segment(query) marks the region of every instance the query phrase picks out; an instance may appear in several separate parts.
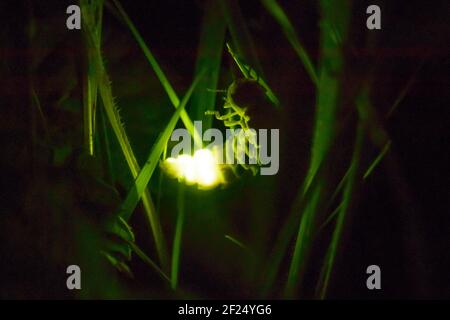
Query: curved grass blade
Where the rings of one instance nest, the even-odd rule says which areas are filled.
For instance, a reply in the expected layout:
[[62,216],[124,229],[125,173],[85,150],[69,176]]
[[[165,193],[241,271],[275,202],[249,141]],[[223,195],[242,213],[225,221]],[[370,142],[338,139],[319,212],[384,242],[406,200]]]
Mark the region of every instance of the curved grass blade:
[[171,286],[174,291],[177,288],[178,282],[179,269],[179,265],[181,250],[182,231],[184,222],[185,208],[185,198],[184,187],[181,183],[179,186],[177,203],[178,209],[177,219],[175,233],[173,243],[172,257],[171,276]]
[[221,7],[226,20],[229,31],[235,48],[239,56],[256,69],[256,72],[262,76],[263,75],[253,40],[245,22],[245,20],[242,14],[238,1],[234,0],[220,0]]
[[363,177],[363,179],[366,179],[373,171],[376,167],[381,161],[389,150],[391,145],[391,141],[389,140],[385,145],[380,153],[374,160],[369,167],[365,173]]
[[318,85],[318,77],[314,66],[309,56],[300,41],[292,24],[282,8],[277,2],[276,0],[261,0],[267,11],[271,14],[281,27],[285,35],[288,40],[303,63],[306,70],[311,79],[315,85]]
[[128,220],[134,210],[149,182],[170,137],[179,119],[182,112],[191,96],[194,89],[199,82],[201,75],[199,75],[194,81],[183,98],[180,105],[172,116],[164,131],[163,131],[154,145],[145,164],[139,173],[130,191],[129,191],[125,200],[120,207],[118,214],[126,220]]
[[[288,217],[279,233],[273,249],[269,259],[270,263],[265,273],[265,282],[262,291],[262,296],[263,298],[267,297],[272,286],[279,271],[282,260],[286,253],[293,237],[294,237],[297,226],[296,222],[300,220],[302,215],[310,200],[325,177],[327,170],[327,162],[323,160],[315,174],[310,181],[305,180],[297,195],[296,199],[294,201]],[[331,154],[331,150],[327,152]]]
[[359,167],[361,150],[364,138],[364,134],[365,130],[364,125],[361,121],[358,125],[355,144],[353,153],[348,178],[344,181],[346,181],[342,197],[342,201],[337,214],[337,219],[330,244],[327,250],[325,261],[322,267],[321,273],[318,284],[316,288],[316,293],[321,299],[325,298],[326,293],[338,250],[338,246],[342,235],[344,223],[352,202],[355,185],[359,179],[358,178]]
[[[83,100],[84,134],[85,144],[89,154],[94,155],[94,144],[96,108],[97,104],[98,88],[98,83],[95,76],[95,67],[92,62],[92,50],[87,50],[87,62],[86,60],[87,68],[87,73],[83,83]],[[88,20],[91,27],[90,32],[92,32],[96,47],[101,45],[102,20],[103,16],[103,0],[100,0],[89,2],[82,0],[81,4],[85,9],[85,16],[82,17]]]
[[[125,23],[128,27],[144,54],[158,78],[161,83],[174,107],[177,108],[180,104],[179,99],[175,91],[150,50],[143,39],[141,35],[127,14],[118,0],[111,0],[114,4],[119,12]],[[195,144],[198,146],[202,146],[202,140],[194,125],[186,111],[182,110],[181,114],[181,118],[186,128],[191,134],[193,136]]]
[[257,80],[260,85],[265,89],[266,94],[269,99],[275,106],[279,106],[280,102],[266,82],[261,77],[255,70],[246,64],[240,59],[238,57],[229,44],[228,43],[226,44],[228,51],[244,76],[245,78],[250,79]]
[[[343,71],[343,56],[342,47],[344,41],[336,41],[335,36],[337,31],[341,38],[345,40],[349,24],[350,10],[349,4],[343,6],[336,0],[320,0],[321,10],[321,40],[320,75],[318,86],[318,94],[310,164],[305,180],[305,184],[309,185],[316,175],[319,168],[324,161],[328,163],[333,160],[327,157],[336,133],[336,116],[340,85],[340,76]],[[305,207],[301,217],[285,290],[287,297],[292,296],[297,288],[305,269],[307,259],[309,255],[315,222],[322,203],[327,197],[326,193],[327,179],[323,177],[312,190],[312,194]],[[336,10],[337,6],[341,10]]]
[[216,101],[216,92],[222,58],[226,26],[225,20],[220,9],[219,0],[211,0],[206,3],[205,11],[202,24],[202,28],[198,50],[196,65],[196,74],[204,69],[205,75],[200,82],[195,92],[193,93],[191,103],[191,113],[196,120],[202,120],[203,130],[210,128],[214,117],[205,117],[205,111],[214,109]]
[[233,237],[229,235],[225,235],[226,240],[227,239],[245,251],[250,251],[249,248],[240,241]]
[[157,264],[148,257],[134,242],[129,242],[129,244],[131,248],[141,260],[142,260],[158,273],[161,277],[161,278],[169,283],[171,282],[170,278],[164,273],[164,271],[159,268]]
[[[116,136],[127,163],[130,169],[132,175],[135,179],[140,171],[140,168],[136,159],[125,130],[120,119],[119,111],[114,101],[112,93],[111,83],[105,68],[100,48],[100,44],[97,39],[93,30],[92,19],[86,19],[83,20],[83,29],[88,49],[91,54],[89,55],[90,59],[89,63],[92,63],[94,72],[92,73],[95,78],[100,96],[110,124]],[[165,243],[159,219],[154,209],[154,205],[149,193],[146,189],[142,196],[143,205],[155,240],[155,243],[159,258],[163,266],[167,266],[167,251],[165,247]],[[90,12],[84,0],[81,7],[83,17],[89,17]]]

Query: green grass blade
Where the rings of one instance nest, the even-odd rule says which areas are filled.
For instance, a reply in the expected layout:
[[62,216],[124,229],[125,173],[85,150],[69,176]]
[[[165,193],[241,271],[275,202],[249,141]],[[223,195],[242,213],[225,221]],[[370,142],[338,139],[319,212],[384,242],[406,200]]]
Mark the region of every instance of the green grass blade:
[[301,42],[292,24],[282,8],[277,2],[276,0],[261,0],[267,11],[271,14],[281,27],[286,37],[290,43],[301,60],[307,72],[314,84],[318,85],[318,77],[314,66],[307,52]]
[[[320,0],[322,16],[321,20],[321,42],[320,75],[318,85],[318,94],[310,164],[305,180],[305,185],[310,185],[323,161],[328,162],[333,160],[326,158],[336,134],[336,114],[337,110],[340,84],[340,76],[342,72],[344,60],[342,50],[343,41],[336,41],[336,33],[340,35],[341,39],[345,39],[348,27],[350,8],[336,0]],[[326,191],[327,181],[325,177],[315,185],[311,196],[307,201],[301,217],[285,290],[287,297],[293,296],[303,274],[310,249],[316,217],[322,203],[326,198]],[[337,6],[341,10],[336,10]]]
[[279,268],[283,258],[286,254],[290,243],[295,234],[296,229],[298,225],[296,222],[300,220],[301,216],[320,184],[323,180],[327,171],[326,161],[323,160],[312,180],[308,182],[305,180],[293,203],[290,213],[281,230],[278,235],[277,239],[273,248],[272,253],[269,259],[270,263],[265,273],[265,282],[262,289],[262,296],[263,298],[267,297],[272,286],[279,271]]
[[184,222],[185,208],[185,197],[184,186],[180,183],[179,187],[177,203],[178,208],[178,212],[175,233],[173,243],[172,257],[171,276],[171,286],[174,291],[177,288],[178,282],[181,248],[182,232]]
[[161,277],[163,279],[169,283],[171,282],[170,278],[165,274],[163,270],[160,269],[156,263],[152,260],[133,242],[128,242],[128,243],[133,251],[135,252],[137,256],[158,273]]
[[101,145],[105,146],[104,147],[104,162],[107,169],[107,174],[109,182],[113,186],[116,180],[111,153],[110,140],[107,124],[106,117],[104,109],[100,108],[99,111],[101,129],[100,136]]
[[[342,201],[327,218],[318,229],[318,232],[322,231],[338,214],[341,210],[343,205]],[[348,172],[350,173],[350,169]],[[349,168],[352,169],[352,168],[353,167]],[[345,179],[344,181],[346,181]]]
[[196,65],[196,74],[204,69],[205,75],[200,82],[192,97],[191,112],[196,120],[202,120],[203,130],[206,130],[211,127],[213,117],[209,116],[205,117],[205,111],[214,109],[216,101],[216,93],[213,91],[216,90],[219,76],[224,44],[226,25],[218,0],[211,0],[206,3],[205,11],[202,24],[202,28],[198,50]]
[[345,220],[351,205],[356,182],[359,180],[358,175],[361,150],[364,138],[364,124],[360,122],[358,125],[355,144],[352,158],[348,178],[344,181],[346,181],[342,197],[342,201],[337,214],[337,219],[330,244],[327,250],[325,261],[322,267],[321,275],[316,290],[317,295],[322,299],[324,299],[326,294],[334,264],[336,258]]
[[265,89],[266,94],[269,99],[275,106],[279,106],[279,100],[269,86],[255,70],[248,65],[243,62],[233,50],[227,42],[226,46],[229,53],[244,76],[245,78],[250,79],[257,80],[260,85]]
[[373,171],[381,161],[389,150],[391,145],[391,141],[388,141],[383,148],[379,154],[374,160],[366,171],[363,177],[363,179],[366,179]]
[[[127,14],[118,0],[112,0],[118,11],[140,47],[159,80],[166,92],[170,100],[175,108],[178,108],[180,102],[178,97],[175,91],[152,53],[139,32]],[[195,145],[202,146],[202,140],[195,128],[189,116],[184,109],[181,114],[181,118],[186,128],[191,134],[194,138]]]
[[172,116],[164,131],[161,134],[155,144],[154,144],[146,162],[142,169],[139,173],[130,191],[129,191],[125,200],[122,204],[119,210],[119,215],[123,217],[126,221],[130,217],[149,182],[155,169],[159,162],[160,158],[181,114],[185,107],[201,77],[199,75],[191,85],[183,99],[180,105]]
[[[98,85],[95,74],[95,67],[92,62],[92,50],[88,49],[86,54],[87,56],[87,73],[83,83],[83,104],[84,112],[83,110],[84,124],[84,136],[86,148],[90,155],[94,155],[94,144],[96,108],[97,104],[98,89]],[[102,18],[103,16],[103,0],[100,0],[89,2],[82,0],[81,4],[85,9],[85,14],[84,18],[88,20],[88,23],[91,27],[90,32],[92,32],[94,40],[96,46],[101,47]]]
[[50,140],[50,133],[47,120],[42,109],[39,98],[34,88],[31,91],[31,97],[33,104],[34,105],[35,105],[42,123],[42,126],[44,130],[45,136],[46,141],[49,142]]
[[303,211],[299,226],[289,271],[285,291],[286,297],[291,297],[298,285],[300,279],[305,267],[306,261],[309,251],[309,249],[313,235],[313,224],[316,212],[317,212],[319,203],[322,197],[322,192],[323,184],[314,189],[312,196],[308,200],[307,204]]
[[[96,102],[94,102],[93,95],[96,95],[96,84],[94,80],[88,75],[85,80],[83,86],[83,96],[84,100],[83,105],[84,109],[83,113],[84,121],[84,136],[86,148],[91,156],[94,154],[94,118],[93,114],[95,113],[96,106]],[[91,65],[89,65],[87,69],[91,69]]]
[[259,75],[263,76],[262,69],[257,54],[253,40],[244,19],[237,0],[220,0],[221,7],[226,20],[229,32],[230,32],[234,47],[239,56],[255,69]]
[[225,235],[225,238],[229,240],[236,245],[245,251],[250,251],[249,248],[240,241],[233,237],[229,235]]
[[392,115],[404,99],[408,92],[410,90],[414,83],[421,69],[425,62],[425,58],[423,58],[423,59],[417,66],[413,74],[409,79],[402,90],[401,90],[399,95],[396,99],[386,115],[386,118],[388,118],[392,116]]
[[234,51],[228,43],[226,47],[245,78],[258,79],[261,86],[265,88],[267,97],[273,102],[275,106],[279,106],[279,101],[266,82],[263,80],[264,76],[262,68],[258,58],[257,52],[255,48],[254,42],[246,24],[238,3],[236,0],[220,0],[222,8],[233,42]]
[[[104,65],[99,44],[92,26],[92,20],[88,19],[82,19],[83,23],[83,29],[88,48],[91,52],[90,61],[94,67],[93,75],[95,75],[99,93],[107,116],[110,124],[115,134],[130,170],[133,178],[137,178],[140,169],[121,121],[117,106],[115,104],[112,93],[111,83]],[[167,265],[167,253],[159,219],[155,212],[153,202],[148,191],[146,189],[142,197],[145,211],[154,237],[159,259],[163,265]],[[82,16],[89,17],[89,8],[81,2]]]
[[[366,179],[373,171],[376,168],[390,148],[391,142],[389,141],[375,159],[374,159],[365,172],[362,179]],[[339,183],[330,199],[329,203],[332,204],[335,199],[347,183],[347,180],[353,168],[351,165],[350,167],[346,172],[344,176]],[[323,229],[327,225],[331,222],[331,221],[340,211],[343,204],[342,201],[322,224],[319,230]]]

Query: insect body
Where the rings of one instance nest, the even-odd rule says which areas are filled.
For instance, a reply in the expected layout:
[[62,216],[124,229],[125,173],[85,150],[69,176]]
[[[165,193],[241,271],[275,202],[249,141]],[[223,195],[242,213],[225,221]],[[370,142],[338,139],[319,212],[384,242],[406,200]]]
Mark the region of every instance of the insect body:
[[[251,124],[253,117],[258,111],[258,106],[259,98],[264,96],[265,93],[263,87],[259,84],[258,80],[245,78],[235,80],[226,91],[225,102],[223,108],[228,110],[227,114],[221,115],[219,111],[207,111],[206,114],[213,115],[219,120],[223,121],[224,126],[235,129],[242,129],[241,133],[245,139],[244,143],[233,144],[234,153],[239,154],[245,152],[250,161],[252,159],[254,164],[259,164],[258,151],[259,147],[257,143],[256,131],[252,128]],[[254,175],[258,171],[257,166],[240,163],[246,169],[251,169]],[[252,154],[251,149],[256,150],[256,152]]]
[[254,108],[253,104],[249,97],[252,94],[244,91],[254,88],[255,86],[259,86],[256,80],[246,79],[238,79],[231,84],[226,92],[225,105],[222,107],[230,111],[224,115],[220,115],[219,111],[207,111],[206,114],[215,115],[218,120],[224,121],[224,125],[228,127],[234,127],[238,125],[243,129],[249,129],[249,122],[251,118],[247,110]]

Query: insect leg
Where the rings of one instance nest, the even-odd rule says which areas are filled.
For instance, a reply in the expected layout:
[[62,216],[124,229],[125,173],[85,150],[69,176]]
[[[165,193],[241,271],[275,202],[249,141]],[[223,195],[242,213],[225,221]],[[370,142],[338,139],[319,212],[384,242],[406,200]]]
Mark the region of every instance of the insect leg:
[[225,120],[224,123],[224,125],[230,127],[239,125],[240,127],[241,125],[241,120]]
[[214,115],[216,118],[220,116],[220,113],[217,111],[213,111],[209,110],[205,112],[205,115]]
[[220,89],[213,89],[207,88],[205,89],[209,92],[217,92],[226,93],[227,91],[228,90]]
[[223,120],[227,120],[238,114],[235,112],[229,113],[224,115],[220,115],[219,111],[207,111],[206,110],[205,115],[213,115],[217,118],[216,119],[223,121]]
[[227,121],[233,117],[238,115],[237,112],[231,112],[229,113],[228,113],[224,115],[217,117],[216,115],[216,117],[218,120]]
[[241,166],[246,170],[248,170],[252,171],[253,176],[255,176],[258,172],[258,168],[254,165],[250,165],[243,163],[245,164],[241,164]]

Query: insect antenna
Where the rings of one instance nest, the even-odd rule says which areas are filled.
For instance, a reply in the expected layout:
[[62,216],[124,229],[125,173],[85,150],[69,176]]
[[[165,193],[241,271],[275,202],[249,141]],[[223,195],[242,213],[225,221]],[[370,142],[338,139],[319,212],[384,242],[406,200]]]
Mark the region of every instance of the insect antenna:
[[217,92],[226,93],[227,91],[228,90],[220,89],[213,89],[207,88],[205,89],[209,92]]

